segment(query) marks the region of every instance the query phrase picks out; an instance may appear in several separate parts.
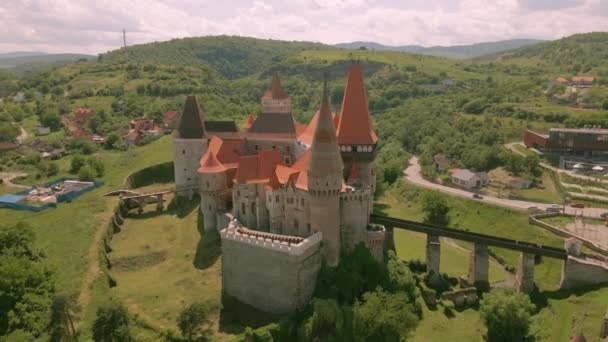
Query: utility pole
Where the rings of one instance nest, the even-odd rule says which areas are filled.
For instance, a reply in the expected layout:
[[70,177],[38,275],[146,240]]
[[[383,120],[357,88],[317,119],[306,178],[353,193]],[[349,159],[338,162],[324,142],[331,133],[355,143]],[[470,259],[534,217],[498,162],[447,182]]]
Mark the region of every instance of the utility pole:
[[126,50],[127,47],[126,40],[126,31],[123,27],[123,46]]

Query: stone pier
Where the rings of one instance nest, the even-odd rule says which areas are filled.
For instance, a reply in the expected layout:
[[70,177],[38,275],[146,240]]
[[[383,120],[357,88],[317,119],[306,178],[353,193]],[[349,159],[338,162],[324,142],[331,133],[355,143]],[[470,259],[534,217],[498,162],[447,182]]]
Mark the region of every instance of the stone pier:
[[432,271],[436,274],[440,274],[440,241],[439,236],[427,234],[426,253],[426,258],[427,270],[428,272]]
[[519,292],[527,293],[531,293],[534,289],[534,277],[535,255],[533,254],[522,252],[520,254],[519,263],[516,276],[515,285]]
[[475,243],[469,262],[469,267],[468,282],[472,285],[479,283],[489,284],[489,254],[487,244]]

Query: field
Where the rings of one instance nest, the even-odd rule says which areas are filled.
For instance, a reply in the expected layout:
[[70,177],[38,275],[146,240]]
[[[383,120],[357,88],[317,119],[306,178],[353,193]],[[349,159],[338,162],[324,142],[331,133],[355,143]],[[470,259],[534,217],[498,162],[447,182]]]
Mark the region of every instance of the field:
[[180,217],[172,211],[165,211],[160,214],[154,212],[154,205],[149,205],[146,213],[126,219],[121,232],[114,235],[112,242],[112,251],[109,255],[112,265],[112,274],[118,285],[111,290],[112,294],[128,306],[130,311],[135,314],[153,330],[160,332],[168,329],[177,330],[176,319],[181,309],[193,301],[212,302],[218,307],[213,319],[214,340],[225,340],[230,336],[218,332],[221,294],[221,267],[219,237],[217,232],[202,233],[197,230],[198,207],[195,202],[186,216]]
[[516,191],[516,197],[519,199],[536,202],[547,203],[562,203],[563,201],[558,189],[551,175],[548,171],[544,171],[540,179],[541,183],[535,187],[528,189],[522,189]]
[[[557,291],[561,271],[561,261],[543,257],[542,263],[535,266],[535,280],[542,292],[535,301],[540,311],[534,316],[531,331],[537,341],[568,341],[573,331],[582,330],[589,341],[599,341],[598,335],[600,322],[606,312],[608,300],[608,287],[596,287],[574,291]],[[451,225],[468,228],[472,231],[560,246],[562,239],[553,235],[543,229],[527,224],[527,213],[490,206],[467,200],[448,198],[453,222]],[[441,310],[432,311],[425,307],[423,319],[411,337],[411,341],[483,341],[484,327],[477,312],[472,309],[456,312],[454,317],[448,319]],[[389,192],[378,199],[376,208],[385,214],[418,221],[422,219],[420,205],[416,199],[405,203],[398,200]],[[408,233],[396,232],[395,237],[396,248],[400,256],[413,254],[421,259],[424,255],[423,245],[426,239],[420,236],[416,239]],[[449,273],[448,268],[454,268],[457,273],[452,275],[461,275],[466,270],[457,266],[459,261],[444,262],[446,258],[453,258],[454,250],[447,248],[442,244],[442,267]],[[511,266],[516,260],[516,253],[495,248],[496,254],[503,257]]]
[[[125,152],[99,152],[106,166],[105,176],[101,180],[105,182],[103,186],[83,195],[71,203],[60,203],[57,208],[36,213],[6,209],[0,209],[2,223],[12,223],[22,221],[29,223],[35,233],[38,246],[44,250],[56,269],[58,291],[76,296],[83,290],[89,291],[90,286],[97,287],[103,287],[95,281],[99,274],[95,274],[85,282],[88,270],[98,264],[100,241],[95,233],[104,230],[115,206],[115,198],[101,197],[104,193],[110,190],[122,187],[125,177],[132,172],[147,166],[171,160],[170,138],[164,137],[148,145]],[[95,293],[81,297],[87,303]],[[83,306],[80,318],[87,315],[88,309]],[[67,160],[61,162],[67,164]]]

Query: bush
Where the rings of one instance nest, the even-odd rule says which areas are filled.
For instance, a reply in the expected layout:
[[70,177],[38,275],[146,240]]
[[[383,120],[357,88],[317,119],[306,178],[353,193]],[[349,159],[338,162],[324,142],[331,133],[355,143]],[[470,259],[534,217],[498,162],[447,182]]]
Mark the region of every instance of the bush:
[[106,342],[123,341],[127,342],[134,341],[130,333],[128,311],[122,304],[114,302],[105,306],[100,306],[97,311],[96,317],[93,323],[93,340],[97,342]]
[[85,159],[82,155],[78,154],[74,154],[72,158],[70,166],[70,173],[74,173],[75,174],[79,172],[81,168],[85,165]]
[[183,336],[187,341],[191,341],[202,336],[205,332],[205,325],[210,323],[209,316],[214,308],[214,306],[208,303],[195,302],[184,308],[180,313],[177,320],[178,326]]
[[95,171],[91,166],[87,165],[85,165],[79,170],[78,175],[78,179],[81,181],[94,181],[95,179]]
[[512,289],[507,289],[503,288],[494,290],[484,296],[480,303],[480,314],[488,330],[487,336],[489,341],[523,341],[528,334],[532,314],[535,308],[526,294],[516,292]]

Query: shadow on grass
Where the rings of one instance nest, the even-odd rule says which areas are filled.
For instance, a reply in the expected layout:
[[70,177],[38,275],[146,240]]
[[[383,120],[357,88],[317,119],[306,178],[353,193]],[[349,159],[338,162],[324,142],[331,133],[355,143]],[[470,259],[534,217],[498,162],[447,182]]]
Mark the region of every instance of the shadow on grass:
[[222,308],[220,312],[219,330],[224,333],[233,334],[240,334],[244,332],[246,327],[256,328],[275,322],[279,322],[283,315],[266,313],[242,302],[222,292]]
[[147,203],[144,208],[145,208],[143,213],[138,213],[136,206],[130,204],[128,214],[125,215],[125,218],[134,219],[144,219],[156,217],[163,215],[175,215],[180,218],[183,218],[187,216],[200,205],[200,197],[195,194],[191,200],[186,197],[175,196],[166,207],[164,210],[154,210],[157,204],[154,202]]
[[221,253],[221,238],[219,232],[214,229],[205,232],[202,222],[203,218],[201,213],[198,210],[197,226],[200,236],[193,262],[193,265],[198,269],[205,269],[215,264]]
[[555,300],[559,300],[568,298],[571,296],[580,296],[585,294],[589,292],[596,291],[605,288],[607,284],[599,284],[564,290],[546,291],[540,292],[536,289],[530,296],[532,303],[536,305],[537,309],[540,310],[550,305],[549,299]]
[[390,206],[386,204],[382,203],[374,203],[373,210],[373,214],[388,216],[388,213],[385,211],[390,208]]

